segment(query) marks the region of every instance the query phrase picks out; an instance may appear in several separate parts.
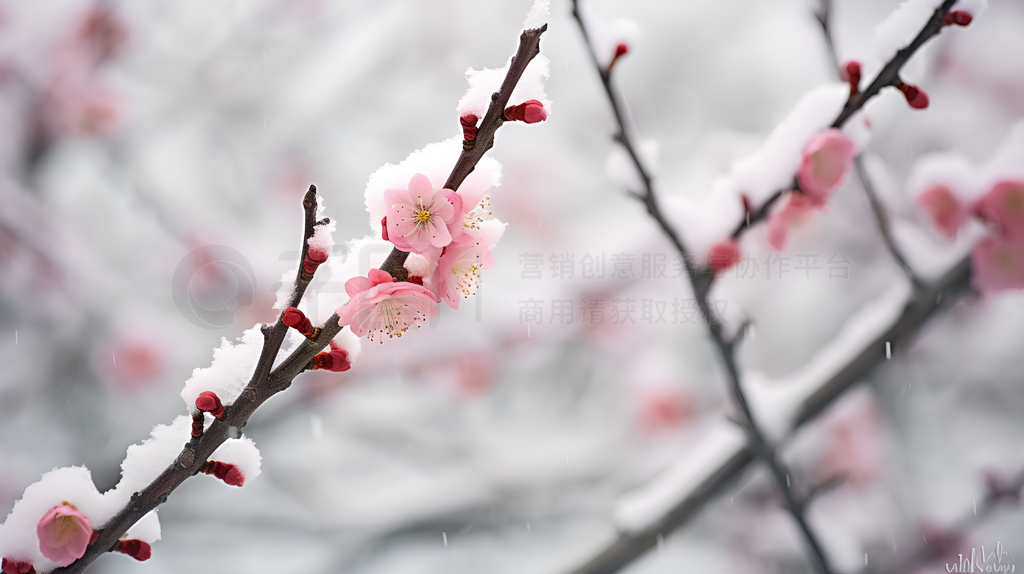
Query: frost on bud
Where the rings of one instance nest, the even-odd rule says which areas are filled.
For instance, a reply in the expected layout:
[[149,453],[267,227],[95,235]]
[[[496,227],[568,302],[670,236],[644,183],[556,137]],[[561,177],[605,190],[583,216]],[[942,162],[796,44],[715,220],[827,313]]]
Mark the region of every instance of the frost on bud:
[[351,369],[351,363],[348,351],[333,340],[330,343],[331,351],[318,353],[312,361],[312,370],[328,370],[336,372],[343,372]]
[[858,61],[852,60],[846,63],[844,67],[845,77],[846,81],[850,84],[850,95],[851,97],[859,92],[859,86],[862,76],[861,64]]
[[0,570],[5,574],[36,574],[36,572],[31,563],[32,562],[9,559],[5,557],[0,564]]
[[623,43],[619,43],[616,47],[614,54],[607,68],[607,72],[610,73],[617,60],[628,53],[628,49],[627,45]]
[[916,202],[930,214],[935,225],[948,239],[955,239],[959,226],[967,220],[967,209],[955,194],[947,186],[939,184],[929,188],[917,196]]
[[467,142],[471,142],[475,140],[478,130],[476,125],[478,118],[475,114],[468,114],[461,117],[460,120],[464,135],[464,140]]
[[547,119],[547,113],[542,103],[536,100],[529,100],[521,104],[509,107],[504,110],[504,116],[507,121],[522,121],[529,124],[541,122]]
[[708,255],[707,266],[712,272],[716,274],[729,268],[741,260],[741,256],[738,244],[735,240],[728,238],[715,243],[710,249]]
[[927,93],[922,89],[917,86],[898,81],[895,85],[904,95],[909,105],[915,109],[926,109],[929,104],[929,99]]
[[119,540],[115,545],[114,550],[132,557],[139,561],[143,561],[147,560],[151,557],[152,553],[150,544],[140,540],[131,539],[129,540]]
[[315,338],[319,333],[319,329],[314,327],[301,310],[293,307],[289,307],[282,313],[282,320],[285,325],[298,331],[307,338]]
[[202,412],[208,412],[216,418],[221,418],[224,414],[225,408],[216,393],[209,391],[204,391],[196,398],[196,408]]
[[953,11],[945,14],[943,21],[944,26],[958,25],[964,27],[969,25],[972,21],[973,17],[969,12],[963,11]]
[[201,469],[201,472],[208,475],[212,475],[229,485],[240,487],[244,484],[245,478],[241,471],[233,464],[229,464],[217,461],[210,460],[205,463]]

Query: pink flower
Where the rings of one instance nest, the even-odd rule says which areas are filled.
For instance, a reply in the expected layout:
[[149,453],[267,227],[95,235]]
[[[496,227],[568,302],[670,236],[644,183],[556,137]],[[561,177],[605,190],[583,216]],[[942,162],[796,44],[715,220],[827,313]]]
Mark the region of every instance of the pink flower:
[[798,177],[801,189],[806,195],[817,203],[824,204],[828,199],[830,192],[842,184],[852,164],[852,160],[856,153],[854,143],[838,129],[829,129],[816,136],[804,147]]
[[712,272],[716,274],[732,266],[741,260],[741,255],[737,242],[731,238],[727,238],[712,245],[709,251],[707,261],[707,266]]
[[813,200],[800,192],[791,192],[781,207],[772,211],[768,218],[767,227],[767,242],[778,251],[782,251],[785,247],[789,229],[803,221],[809,213],[821,206]]
[[1024,236],[1018,235],[1005,235],[1000,237],[982,239],[975,246],[972,258],[972,265],[973,283],[981,292],[991,292],[1004,289],[1017,289],[1024,288]]
[[45,557],[62,566],[68,566],[84,554],[93,532],[90,526],[88,517],[66,502],[62,505],[53,507],[40,520],[37,526],[37,532],[40,550]]
[[955,238],[958,228],[966,221],[968,213],[966,207],[948,187],[940,184],[929,188],[917,196],[916,202],[930,214],[935,224],[950,240]]
[[421,174],[416,174],[410,180],[408,189],[389,189],[385,191],[384,197],[387,207],[387,234],[391,242],[399,249],[422,254],[429,252],[439,253],[439,249],[449,244],[452,239],[452,231],[457,231],[461,224],[460,218],[462,207],[462,198],[452,190],[444,189],[435,192],[428,178]]
[[996,183],[990,190],[977,201],[975,208],[979,215],[988,221],[999,226],[1001,233],[1018,237],[1024,236],[1024,180],[1005,180]]
[[395,282],[391,275],[379,269],[371,269],[367,277],[354,277],[346,283],[346,291],[352,299],[348,304],[338,309],[339,326],[349,325],[353,333],[361,337],[365,335],[372,340],[376,335],[382,339],[385,334],[390,337],[400,336],[413,325],[435,315],[437,300],[431,292],[422,286],[407,282]]
[[431,278],[430,285],[436,297],[443,300],[453,309],[459,309],[460,298],[475,294],[482,280],[478,271],[489,268],[495,263],[488,246],[494,242],[482,236],[484,235],[478,231],[467,234],[466,242],[449,244],[440,258]]

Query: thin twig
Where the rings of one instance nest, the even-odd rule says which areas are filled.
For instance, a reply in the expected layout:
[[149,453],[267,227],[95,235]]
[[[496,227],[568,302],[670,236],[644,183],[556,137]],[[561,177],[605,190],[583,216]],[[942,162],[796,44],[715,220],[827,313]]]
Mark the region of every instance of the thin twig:
[[[336,312],[324,324],[315,338],[306,340],[275,368],[272,368],[288,330],[280,316],[274,325],[263,327],[264,345],[252,378],[235,402],[226,407],[224,416],[214,421],[201,437],[191,439],[172,465],[143,490],[133,494],[130,503],[98,530],[98,539],[88,546],[84,555],[70,565],[54,570],[53,574],[77,574],[83,572],[96,559],[113,548],[123,534],[147,513],[166,501],[170,494],[188,478],[195,475],[217,448],[244,426],[255,410],[272,396],[288,388],[295,376],[302,372],[317,353],[323,350],[342,329]],[[463,151],[446,183],[446,188],[456,189],[474,168],[485,152],[493,146],[494,133],[505,120],[502,112],[527,65],[539,52],[539,40],[547,25],[540,28],[524,31],[520,38],[519,47],[499,92],[495,93],[478,133],[477,144],[473,149]],[[303,279],[302,270],[309,239],[313,235],[316,222],[316,187],[311,185],[303,200],[305,212],[303,238],[294,290],[288,306],[297,307],[311,279]],[[407,254],[395,249],[381,268],[392,273],[388,266],[396,263],[400,269]]]

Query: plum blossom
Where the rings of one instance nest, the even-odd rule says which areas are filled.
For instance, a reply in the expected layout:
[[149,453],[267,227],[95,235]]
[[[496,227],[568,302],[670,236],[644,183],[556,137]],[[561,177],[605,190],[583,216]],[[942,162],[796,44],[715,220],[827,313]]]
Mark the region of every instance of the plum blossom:
[[452,190],[444,189],[435,192],[429,179],[424,174],[416,174],[411,178],[407,189],[389,189],[385,191],[384,199],[388,208],[386,228],[389,240],[400,250],[423,254],[429,252],[437,252],[452,241],[452,231],[457,231],[461,225],[462,198]]
[[372,340],[378,336],[383,343],[383,334],[389,337],[400,336],[413,325],[435,315],[437,299],[431,292],[422,286],[407,282],[396,282],[390,274],[378,269],[371,269],[366,277],[354,277],[346,283],[346,291],[352,299],[348,304],[338,309],[339,321],[340,326],[349,325],[353,333],[359,337],[366,336]]
[[982,218],[998,226],[1002,234],[1017,236],[1024,236],[1024,180],[1004,180],[998,182],[984,195],[976,202],[975,209]]
[[41,518],[37,526],[37,532],[40,550],[45,557],[62,566],[66,566],[72,563],[84,554],[93,532],[87,516],[77,510],[75,506],[66,502],[61,505],[53,507]]
[[838,129],[829,129],[812,138],[802,151],[798,177],[802,192],[818,204],[824,204],[828,199],[830,192],[842,184],[852,164],[852,160],[856,153],[854,142]]
[[[445,250],[431,276],[430,286],[438,299],[442,299],[453,309],[459,309],[460,298],[475,294],[482,280],[478,271],[490,268],[495,263],[489,247],[498,239],[489,240],[493,235],[490,229],[482,231],[478,230],[466,233],[466,241],[449,245]],[[504,227],[502,227],[496,232],[499,236]]]
[[950,239],[954,239],[959,227],[966,221],[968,214],[967,208],[953,192],[945,185],[937,184],[922,192],[916,199],[917,203],[930,214],[936,227]]
[[972,257],[972,279],[975,286],[982,292],[991,292],[1006,289],[1019,289],[1024,288],[1024,237],[1011,235],[984,239],[978,242],[974,249]]

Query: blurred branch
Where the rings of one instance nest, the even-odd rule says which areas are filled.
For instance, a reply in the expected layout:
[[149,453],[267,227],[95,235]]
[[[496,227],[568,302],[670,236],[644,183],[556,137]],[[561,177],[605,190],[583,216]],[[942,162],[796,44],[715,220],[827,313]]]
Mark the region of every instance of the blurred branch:
[[[263,325],[264,345],[252,377],[236,401],[225,408],[225,414],[213,422],[200,437],[193,437],[178,456],[175,462],[143,490],[132,495],[130,503],[97,531],[98,537],[88,546],[84,555],[70,565],[54,570],[53,574],[75,574],[83,572],[101,555],[113,549],[122,535],[148,512],[167,501],[170,494],[188,478],[195,475],[218,447],[244,427],[254,411],[272,396],[288,388],[295,377],[304,370],[317,353],[323,350],[341,330],[336,312],[321,327],[315,338],[307,338],[277,368],[272,367],[289,329],[280,315],[273,325]],[[518,50],[499,91],[494,93],[477,138],[482,144],[463,151],[446,183],[446,188],[457,188],[473,169],[485,152],[493,146],[494,133],[505,120],[502,112],[527,65],[539,52],[539,37],[547,28],[546,24],[539,29],[527,30],[522,33]],[[316,188],[312,184],[304,197],[304,231],[294,289],[288,307],[297,307],[313,276],[303,274],[303,265],[308,249],[308,241],[314,234],[315,226],[327,221],[316,221],[317,205]],[[395,249],[380,269],[396,274],[387,267],[396,263],[400,268],[408,254]]]
[[[829,572],[825,556],[804,515],[806,500],[796,501],[791,488],[790,475],[755,422],[742,387],[734,354],[735,341],[726,340],[718,324],[711,315],[706,297],[715,276],[709,269],[697,270],[677,233],[662,216],[651,179],[638,157],[628,134],[611,81],[611,69],[601,67],[580,14],[578,0],[573,0],[573,13],[603,85],[617,122],[618,131],[613,137],[626,148],[644,184],[643,193],[636,194],[645,204],[649,213],[676,247],[682,257],[703,317],[728,374],[731,393],[744,418],[740,423],[748,433],[750,443],[719,468],[713,469],[707,478],[658,522],[639,534],[621,533],[613,543],[572,574],[607,574],[617,571],[655,545],[659,534],[677,529],[705,503],[739,476],[750,462],[758,458],[767,464],[788,509],[800,528],[811,551],[811,558],[818,572]],[[798,411],[794,429],[815,416],[843,391],[885,359],[885,341],[893,342],[908,338],[939,308],[970,288],[970,257],[961,261],[933,286],[926,287],[915,281],[915,292],[895,324],[867,347],[807,399]],[[898,72],[913,53],[941,30],[944,17],[956,0],[945,0],[910,45],[899,51],[872,82],[866,92],[852,94],[832,127],[840,127],[872,97],[882,89],[898,81]],[[734,230],[733,237],[739,237],[745,229],[767,217],[771,206],[789,190],[780,190],[754,211],[746,204],[747,218]],[[832,6],[826,1],[818,17],[830,41],[827,19]]]
[[[889,217],[885,207],[876,193],[873,183],[866,170],[863,159],[863,153],[854,158],[853,162],[856,173],[867,196],[884,242],[889,252],[916,289],[921,289],[924,285],[912,269],[893,239]],[[822,7],[815,15],[821,25],[828,52],[834,65],[833,70],[838,74],[842,64],[838,59],[831,31],[830,19],[831,9],[831,0],[822,0]]]
[[644,168],[627,131],[611,81],[612,66],[605,68],[601,66],[580,13],[578,0],[573,0],[573,15],[578,24],[591,57],[600,77],[617,122],[618,130],[614,137],[627,151],[642,179],[644,188],[639,198],[645,203],[648,212],[675,246],[683,260],[703,318],[728,374],[729,387],[734,401],[742,413],[742,418],[739,422],[749,436],[754,453],[766,464],[775,480],[785,505],[803,534],[810,552],[814,569],[823,574],[828,574],[830,570],[821,545],[806,519],[803,503],[795,498],[790,482],[790,473],[785,467],[753,416],[746,396],[741,384],[738,366],[735,359],[735,341],[726,340],[719,323],[712,316],[708,299],[708,293],[715,274],[709,269],[697,270],[679,236],[662,214],[650,176]]

